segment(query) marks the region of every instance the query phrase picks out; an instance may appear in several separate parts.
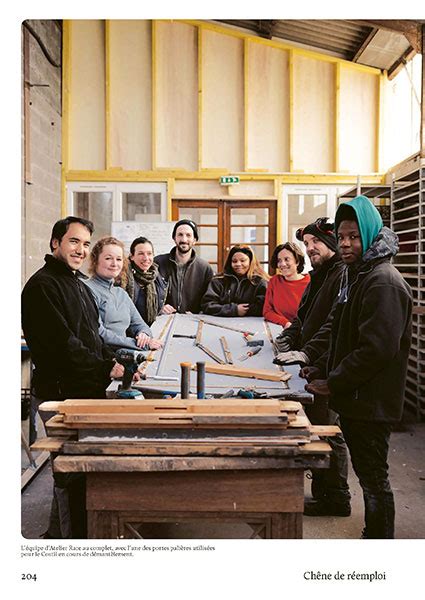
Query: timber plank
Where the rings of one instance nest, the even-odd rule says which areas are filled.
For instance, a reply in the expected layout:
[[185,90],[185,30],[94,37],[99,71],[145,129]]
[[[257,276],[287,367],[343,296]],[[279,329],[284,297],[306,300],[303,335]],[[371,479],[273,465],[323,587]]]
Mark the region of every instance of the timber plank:
[[[242,511],[264,512],[266,502],[268,512],[302,512],[304,503],[303,494],[304,475],[302,469],[254,469],[186,471],[183,478],[180,472],[117,473],[113,472],[107,474],[91,472],[87,476],[87,510],[98,510],[177,511],[213,511],[228,512],[236,514]],[[211,464],[216,461],[210,459]]]
[[40,450],[52,452],[60,452],[66,439],[65,437],[46,437],[36,440],[31,446],[31,450]]
[[126,455],[191,456],[294,456],[298,454],[298,445],[278,445],[272,446],[254,445],[203,443],[168,444],[135,442],[130,443],[122,442],[84,442],[64,441],[62,448],[63,454],[116,455]]
[[54,458],[54,472],[113,472],[188,471],[250,469],[281,469],[287,467],[287,460],[283,457],[274,458],[270,457],[264,458],[239,457],[235,458],[229,457],[222,458],[217,457],[213,460],[208,457],[183,457],[165,456],[161,457],[149,456],[99,456],[83,455],[75,456],[64,455]]
[[325,436],[333,436],[338,434],[341,433],[341,429],[338,426],[334,425],[310,425],[309,427],[312,435]]
[[[277,381],[286,381],[290,379],[292,375],[284,371],[248,368],[244,368],[239,366],[229,365],[223,365],[211,363],[205,363],[205,368],[206,372],[224,375],[228,375],[237,377],[256,378],[254,379]],[[196,370],[196,365],[192,365],[192,370]]]

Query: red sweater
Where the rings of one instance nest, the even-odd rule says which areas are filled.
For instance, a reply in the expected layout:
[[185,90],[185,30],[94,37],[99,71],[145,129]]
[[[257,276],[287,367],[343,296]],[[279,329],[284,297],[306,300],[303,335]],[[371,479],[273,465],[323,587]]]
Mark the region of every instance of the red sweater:
[[310,280],[309,274],[305,274],[302,279],[291,281],[286,280],[282,275],[274,275],[268,283],[263,310],[263,317],[267,320],[285,326],[288,322],[292,322],[295,318],[302,295]]

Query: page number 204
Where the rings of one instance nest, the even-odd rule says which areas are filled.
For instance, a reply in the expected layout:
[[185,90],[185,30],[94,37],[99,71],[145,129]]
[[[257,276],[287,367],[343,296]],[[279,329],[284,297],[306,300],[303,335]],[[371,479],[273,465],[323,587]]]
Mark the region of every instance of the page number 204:
[[22,573],[21,576],[21,580],[29,581],[30,580],[35,581],[37,580],[37,576],[34,572],[33,574],[29,573]]

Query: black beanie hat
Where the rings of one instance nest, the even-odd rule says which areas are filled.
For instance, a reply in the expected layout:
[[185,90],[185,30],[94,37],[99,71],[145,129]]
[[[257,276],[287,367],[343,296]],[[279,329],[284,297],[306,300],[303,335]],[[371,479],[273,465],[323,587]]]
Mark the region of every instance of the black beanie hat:
[[334,252],[338,251],[337,250],[337,242],[336,237],[333,230],[334,229],[333,224],[327,222],[325,226],[320,227],[320,224],[316,221],[303,228],[301,235],[301,239],[305,234],[309,234],[314,236],[321,240],[326,246]]
[[193,231],[196,242],[199,239],[198,234],[197,225],[191,220],[187,219],[183,219],[178,221],[175,225],[173,229],[172,236],[173,239],[175,239],[177,228],[182,225],[187,225],[191,227]]

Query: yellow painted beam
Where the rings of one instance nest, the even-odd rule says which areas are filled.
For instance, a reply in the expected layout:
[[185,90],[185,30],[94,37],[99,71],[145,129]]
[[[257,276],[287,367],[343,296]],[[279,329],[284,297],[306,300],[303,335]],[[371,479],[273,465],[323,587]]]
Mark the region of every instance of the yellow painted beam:
[[276,233],[276,238],[277,244],[282,243],[282,222],[283,200],[283,190],[282,181],[280,177],[276,177],[274,181],[274,194],[277,198]]
[[294,152],[293,148],[294,134],[294,55],[292,50],[290,50],[289,55],[288,61],[289,75],[289,170],[291,173],[294,169]]
[[175,184],[175,180],[172,178],[168,178],[167,181],[167,220],[172,220],[172,199],[174,195]]
[[243,67],[244,71],[243,75],[244,97],[244,130],[243,134],[244,138],[244,170],[247,171],[248,169],[249,152],[248,145],[248,128],[249,124],[248,119],[249,112],[248,114],[249,92],[248,86],[249,70],[249,40],[245,38],[244,40],[243,59]]
[[377,84],[378,88],[377,93],[377,105],[376,122],[376,126],[375,130],[376,134],[375,142],[376,146],[375,165],[375,169],[379,172],[381,167],[382,157],[383,133],[384,125],[384,82],[386,75],[382,74],[379,78]]
[[339,172],[340,168],[340,112],[341,103],[340,102],[341,74],[341,66],[339,62],[335,66],[335,126],[334,149],[334,168],[335,172]]
[[157,69],[156,37],[157,28],[157,24],[155,20],[152,20],[152,48],[151,52],[152,70],[152,128],[152,139],[151,143],[152,159],[152,170],[157,169],[157,149],[156,145],[157,141],[157,135],[156,120],[157,116],[156,95]]
[[[147,171],[127,171],[110,169],[102,171],[92,171],[70,170],[65,173],[66,181],[80,182],[91,181],[124,182],[129,181],[158,181],[163,182],[169,179],[188,180],[217,180],[222,175],[227,175],[231,172],[227,170],[213,172],[193,172],[181,170]],[[319,183],[324,184],[345,184],[349,185],[357,183],[357,175],[340,173],[327,173],[323,174],[305,173],[261,173],[253,174],[232,172],[233,175],[239,176],[241,181],[272,181],[279,177],[280,183],[299,184]],[[361,174],[362,183],[369,184],[385,183],[385,174],[381,173]]]
[[67,212],[66,189],[66,174],[69,168],[70,144],[70,122],[71,82],[71,44],[72,22],[68,20],[63,20],[63,27],[62,42],[63,46],[62,50],[63,56],[62,97],[62,117],[61,140],[62,154],[61,177],[61,216],[65,217]]
[[111,166],[111,143],[110,104],[110,57],[111,59],[110,50],[110,21],[105,19],[105,37],[104,41],[105,45],[105,146],[106,168],[108,170]]
[[220,34],[227,35],[250,41],[250,42],[264,45],[283,50],[290,50],[301,56],[317,60],[334,63],[340,63],[355,70],[377,75],[380,75],[380,70],[376,68],[366,66],[351,62],[340,58],[322,54],[320,52],[303,49],[289,44],[285,42],[281,42],[276,40],[269,40],[220,25],[205,21],[195,20],[189,20],[183,19],[181,22],[199,27],[205,30],[213,31]]
[[203,138],[203,68],[203,32],[202,28],[198,28],[198,168],[199,172],[202,168],[203,162],[203,154],[202,150]]

